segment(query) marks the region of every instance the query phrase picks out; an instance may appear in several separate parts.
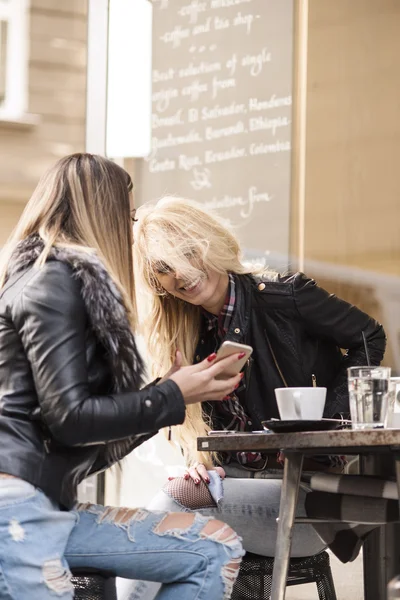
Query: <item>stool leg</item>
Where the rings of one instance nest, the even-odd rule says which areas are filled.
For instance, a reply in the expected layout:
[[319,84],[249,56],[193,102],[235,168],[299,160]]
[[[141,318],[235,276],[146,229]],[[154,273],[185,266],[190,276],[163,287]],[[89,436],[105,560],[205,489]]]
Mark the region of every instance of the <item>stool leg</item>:
[[332,574],[329,568],[329,572],[325,572],[319,576],[317,582],[316,581],[319,600],[337,600]]
[[284,600],[286,587],[291,545],[292,533],[297,503],[299,486],[303,462],[303,455],[299,453],[286,453],[285,458],[284,469],[281,493],[281,500],[279,513],[277,537],[275,557],[273,571],[271,600]]

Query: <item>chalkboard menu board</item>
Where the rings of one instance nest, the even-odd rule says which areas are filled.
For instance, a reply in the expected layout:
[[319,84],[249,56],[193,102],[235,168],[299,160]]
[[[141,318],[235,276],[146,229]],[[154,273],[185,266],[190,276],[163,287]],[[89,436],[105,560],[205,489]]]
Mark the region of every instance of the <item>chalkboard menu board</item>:
[[233,225],[248,257],[264,257],[268,265],[278,255],[282,264],[288,258],[289,236],[292,88],[293,0],[153,0],[153,81],[152,152],[149,158],[136,162],[136,199],[138,204],[155,200],[164,195],[176,195],[197,200],[215,209]]

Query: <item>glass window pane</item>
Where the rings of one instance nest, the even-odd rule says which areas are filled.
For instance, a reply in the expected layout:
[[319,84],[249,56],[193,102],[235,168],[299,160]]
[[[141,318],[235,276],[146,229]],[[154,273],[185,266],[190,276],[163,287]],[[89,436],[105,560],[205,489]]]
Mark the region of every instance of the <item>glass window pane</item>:
[[0,21],[0,104],[4,101],[6,92],[6,67],[7,49],[7,45],[8,23],[5,21]]

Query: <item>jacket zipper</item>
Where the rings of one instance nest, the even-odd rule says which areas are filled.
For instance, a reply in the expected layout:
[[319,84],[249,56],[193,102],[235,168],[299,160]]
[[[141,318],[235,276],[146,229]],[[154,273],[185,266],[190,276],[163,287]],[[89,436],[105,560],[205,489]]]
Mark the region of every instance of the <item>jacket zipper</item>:
[[285,387],[289,387],[286,380],[278,363],[274,352],[268,336],[266,332],[265,333],[268,345],[276,367],[283,382]]
[[254,358],[250,357],[247,362],[246,375],[246,389],[250,388],[249,387],[251,373],[253,361],[253,359]]

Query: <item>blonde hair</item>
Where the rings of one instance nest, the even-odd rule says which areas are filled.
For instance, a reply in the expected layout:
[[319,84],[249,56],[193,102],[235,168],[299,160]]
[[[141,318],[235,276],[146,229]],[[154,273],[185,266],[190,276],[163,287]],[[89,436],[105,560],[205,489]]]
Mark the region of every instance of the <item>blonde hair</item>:
[[89,253],[95,253],[103,262],[109,274],[121,292],[131,325],[136,326],[135,289],[133,271],[131,210],[129,193],[132,188],[131,178],[127,172],[115,163],[103,157],[89,154],[78,153],[63,158],[51,167],[42,177],[26,206],[16,227],[0,254],[0,289],[5,283],[9,261],[18,243],[33,234],[38,234],[44,242],[44,248],[36,263],[38,267],[45,263],[52,246],[70,247]]
[[[137,222],[134,227],[134,261],[136,277],[140,279],[142,296],[137,299],[149,355],[154,376],[162,376],[168,371],[174,360],[176,348],[182,352],[184,364],[192,364],[199,337],[201,318],[201,307],[183,301],[162,290],[157,279],[157,272],[165,266],[189,282],[209,271],[225,274],[229,272],[238,274],[261,273],[265,268],[245,266],[241,261],[241,251],[238,241],[219,216],[203,210],[197,202],[167,196],[154,205],[144,204],[136,212]],[[198,461],[209,467],[219,459],[216,455],[195,451],[196,436],[206,435],[211,426],[204,419],[201,403],[187,406],[185,423],[174,428],[174,437],[182,447],[187,464],[190,465]]]

